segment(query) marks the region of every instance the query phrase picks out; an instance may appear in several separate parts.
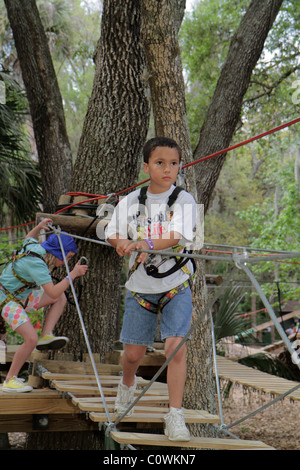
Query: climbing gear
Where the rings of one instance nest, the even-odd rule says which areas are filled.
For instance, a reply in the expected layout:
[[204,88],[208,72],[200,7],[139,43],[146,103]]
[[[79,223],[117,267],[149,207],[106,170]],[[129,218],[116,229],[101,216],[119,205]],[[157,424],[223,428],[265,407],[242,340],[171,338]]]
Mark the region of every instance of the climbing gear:
[[[37,283],[28,281],[17,274],[15,270],[14,264],[17,260],[27,256],[31,256],[39,258],[45,262],[43,256],[29,250],[19,254],[14,254],[14,255],[11,261],[11,266],[12,274],[24,285],[13,292],[8,291],[4,285],[0,282],[0,290],[6,295],[6,299],[0,303],[0,313],[3,308],[8,302],[13,301],[20,304],[25,309],[29,300],[27,298],[24,303],[17,297],[26,290],[30,289],[31,290],[37,287]],[[25,250],[27,246],[37,244],[39,244],[29,241],[23,245],[22,250]]]
[[130,291],[135,300],[145,309],[150,311],[155,314],[158,314],[165,307],[168,302],[172,300],[173,297],[186,288],[192,286],[193,276],[191,276],[188,280],[176,287],[172,289],[165,294],[163,294],[159,300],[158,304],[149,301],[141,297],[140,294],[132,291]]
[[[163,278],[168,276],[180,269],[183,269],[187,274],[191,274],[184,266],[190,260],[187,258],[181,258],[174,256],[175,260],[175,264],[172,268],[167,271],[163,273],[158,273],[158,267],[168,259],[164,257],[157,267],[153,264],[149,265],[149,262],[155,257],[152,255],[150,255],[148,262],[144,263],[147,274],[155,278]],[[149,236],[142,237],[141,230],[141,223],[138,219],[145,218],[145,207],[147,196],[147,191],[148,187],[146,186],[141,188],[139,196],[138,195],[139,207],[137,213],[137,222],[138,240],[145,240],[149,245]],[[179,194],[184,188],[179,187],[175,187],[168,200],[167,205],[170,209],[176,201]],[[138,267],[140,263],[137,260],[133,265],[129,271],[128,277],[130,277],[133,273]],[[177,244],[172,247],[174,252],[185,251],[183,247]],[[171,221],[174,212],[170,211],[169,217],[169,221]],[[195,270],[195,264],[194,267]]]
[[[152,277],[159,279],[165,278],[180,269],[186,274],[189,275],[189,279],[178,286],[170,290],[167,294],[163,294],[157,305],[142,298],[137,292],[130,292],[141,306],[155,314],[159,313],[168,302],[177,294],[187,287],[192,287],[194,277],[196,269],[196,266],[193,260],[191,260],[193,264],[193,272],[192,274],[186,265],[190,258],[177,257],[175,256],[169,258],[175,258],[175,265],[167,271],[162,273],[159,272],[159,266],[166,262],[167,258],[162,258],[161,262],[157,265],[151,264],[151,262],[156,255],[150,254],[144,265],[147,274]],[[145,215],[145,206],[147,195],[147,187],[145,186],[140,189],[140,194],[138,198],[139,202],[139,209],[137,215],[138,218]],[[170,209],[175,202],[179,194],[184,189],[180,187],[176,187],[169,197],[167,205]],[[174,252],[186,252],[185,248],[184,248],[178,244],[172,247]],[[129,271],[129,278],[138,267],[140,263],[136,261]],[[171,221],[173,214],[170,210],[169,220]],[[138,224],[138,232],[140,237],[140,233],[139,229],[140,227]],[[150,239],[143,239],[148,243]]]
[[3,384],[2,391],[4,392],[21,393],[30,392],[34,389],[31,386],[26,383],[24,383],[24,379],[19,378],[15,377],[12,377],[9,381],[5,381]]

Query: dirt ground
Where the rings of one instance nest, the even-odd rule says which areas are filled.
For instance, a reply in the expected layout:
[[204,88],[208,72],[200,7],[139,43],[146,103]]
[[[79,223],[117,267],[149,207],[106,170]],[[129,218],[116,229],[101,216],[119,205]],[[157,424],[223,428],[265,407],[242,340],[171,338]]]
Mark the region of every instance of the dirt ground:
[[[278,450],[300,450],[300,428],[298,423],[300,414],[300,402],[290,400],[287,398],[275,404],[238,425],[230,428],[230,432],[241,439],[256,440],[262,441]],[[274,397],[254,391],[245,390],[240,386],[235,386],[231,391],[228,399],[223,401],[222,407],[224,423],[228,425],[256,410],[270,401]],[[9,433],[9,440],[12,450],[20,450],[24,449],[26,434],[22,433]]]
[[[298,422],[300,414],[300,401],[290,401],[288,397],[265,409],[254,416],[229,429],[230,432],[242,439],[255,440],[262,441],[278,450],[300,450],[300,430]],[[267,394],[247,389],[243,390],[243,386],[236,386],[230,393],[229,398],[224,401],[222,406],[224,423],[228,425],[248,415],[275,398]]]

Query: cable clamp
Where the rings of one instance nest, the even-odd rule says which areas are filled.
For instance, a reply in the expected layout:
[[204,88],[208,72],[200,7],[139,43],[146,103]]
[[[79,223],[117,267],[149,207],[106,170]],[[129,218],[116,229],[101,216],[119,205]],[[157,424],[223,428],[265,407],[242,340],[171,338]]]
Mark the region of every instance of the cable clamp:
[[246,266],[249,259],[249,256],[247,251],[245,249],[242,253],[238,253],[236,249],[234,249],[234,251],[232,255],[232,258],[236,267],[241,270],[243,265]]

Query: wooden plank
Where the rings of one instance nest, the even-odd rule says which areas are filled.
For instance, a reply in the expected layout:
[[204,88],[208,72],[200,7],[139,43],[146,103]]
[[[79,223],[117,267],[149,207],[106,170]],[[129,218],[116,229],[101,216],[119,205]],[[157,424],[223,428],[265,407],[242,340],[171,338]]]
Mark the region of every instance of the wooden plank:
[[[168,411],[168,408],[159,412],[151,412],[135,411],[131,416],[122,418],[122,422],[134,422],[138,423],[142,422],[149,423],[164,423],[164,418]],[[220,423],[220,419],[219,416],[210,414],[204,410],[184,410],[184,414],[186,423]],[[95,413],[93,412],[89,414],[90,419],[95,422],[107,422],[107,417],[105,413]],[[117,416],[114,412],[114,414],[110,416],[112,420],[116,420]]]
[[154,446],[180,447],[183,448],[206,449],[242,450],[274,450],[274,448],[259,441],[253,441],[236,439],[208,438],[191,436],[191,440],[189,442],[177,441],[170,441],[166,436],[158,434],[153,434],[135,433],[127,432],[111,431],[110,436],[117,442],[121,444],[143,445]]
[[[92,218],[74,215],[72,216],[55,214],[41,213],[36,214],[37,219],[42,218],[51,218],[53,221],[53,225],[60,225],[61,229],[67,232],[81,235],[80,234],[87,229],[92,220]],[[107,220],[101,220],[97,219],[89,228],[85,234],[95,234],[98,223],[102,225],[102,230],[104,230],[109,221]],[[80,211],[80,204],[76,210],[78,214]],[[95,204],[95,210],[98,208]]]
[[[68,381],[60,382],[62,381],[53,381],[52,383],[58,391],[63,392],[69,392],[73,394],[84,393],[88,394],[93,393],[99,393],[98,386],[91,385],[87,384],[88,385],[73,384]],[[160,395],[168,394],[167,389],[152,387],[152,386],[146,391],[145,395],[162,396]],[[118,388],[117,386],[113,387],[106,387],[101,385],[102,391],[105,396],[116,396]],[[135,392],[135,395],[137,396],[142,392],[138,388]]]
[[[145,355],[143,357],[140,363],[140,367],[148,366],[152,366],[153,367],[158,366],[160,367],[166,360],[166,358],[164,350],[158,349],[160,350],[148,351],[147,351]],[[114,351],[106,354],[105,359],[106,363],[117,364],[121,364],[124,351],[125,350],[116,350]]]
[[[235,383],[246,386],[250,388],[259,390],[275,395],[280,395],[283,393],[288,391],[300,383],[275,376],[243,365],[231,360],[218,356],[217,359],[218,374],[220,378]],[[287,396],[295,400],[300,400],[300,388]]]
[[[92,375],[94,372],[93,368],[91,364],[87,362],[63,361],[55,360],[51,360],[37,359],[34,363],[42,366],[50,372],[55,373],[73,373],[87,375]],[[96,364],[97,371],[99,375],[118,375],[122,370],[121,365],[101,363]]]
[[28,393],[23,394],[17,393],[8,393],[2,391],[2,386],[0,386],[0,415],[5,415],[10,414],[17,415],[46,414],[69,414],[78,413],[81,411],[73,407],[72,400],[62,398],[62,396],[53,390],[34,390]]
[[[82,411],[99,411],[99,412],[103,411],[103,402],[100,396],[96,397],[73,397],[72,400],[73,404],[79,406]],[[139,400],[136,405],[136,407],[142,406],[161,407],[169,407],[169,396],[147,396],[143,395]],[[106,404],[115,403],[115,397],[105,397]]]

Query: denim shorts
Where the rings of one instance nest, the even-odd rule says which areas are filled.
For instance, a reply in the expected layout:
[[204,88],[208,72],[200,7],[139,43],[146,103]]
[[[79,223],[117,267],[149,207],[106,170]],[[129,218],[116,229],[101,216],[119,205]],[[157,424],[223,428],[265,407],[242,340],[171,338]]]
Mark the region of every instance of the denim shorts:
[[[152,346],[154,341],[157,324],[157,314],[151,312],[143,307],[137,302],[129,291],[126,293],[125,306],[125,310],[120,340],[124,343],[147,346]],[[163,341],[168,337],[184,337],[188,332],[190,328],[193,308],[192,303],[192,294],[189,286],[174,296],[163,308],[161,318],[161,337]],[[140,294],[141,297],[155,304],[157,304],[164,293],[159,294]]]

